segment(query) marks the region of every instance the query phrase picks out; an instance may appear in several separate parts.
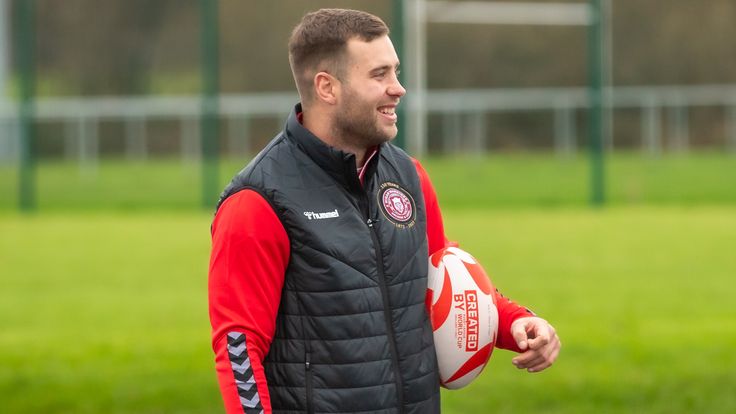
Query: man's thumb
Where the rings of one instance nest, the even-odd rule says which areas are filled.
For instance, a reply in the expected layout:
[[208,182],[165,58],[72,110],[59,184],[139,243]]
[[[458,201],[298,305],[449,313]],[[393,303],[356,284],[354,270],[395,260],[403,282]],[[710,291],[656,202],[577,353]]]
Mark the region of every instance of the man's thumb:
[[526,330],[526,323],[522,322],[512,324],[511,331],[512,335],[518,346],[521,350],[525,350],[528,345],[527,341],[528,337]]

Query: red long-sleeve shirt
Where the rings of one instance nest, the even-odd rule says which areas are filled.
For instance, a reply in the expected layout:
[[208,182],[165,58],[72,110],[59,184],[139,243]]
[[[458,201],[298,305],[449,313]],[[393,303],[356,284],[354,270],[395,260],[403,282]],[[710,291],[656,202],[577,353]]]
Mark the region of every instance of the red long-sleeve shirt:
[[[272,412],[263,363],[274,335],[276,318],[290,252],[290,245],[286,231],[268,202],[257,192],[245,189],[225,199],[216,214],[212,228],[212,248],[209,271],[209,309],[212,326],[212,345],[216,355],[216,371],[227,413]],[[430,254],[448,245],[436,194],[427,174],[416,159],[414,163],[420,178],[426,208],[428,245]],[[510,333],[511,322],[523,316],[529,316],[529,311],[497,293],[496,302],[499,314],[499,327],[497,347],[520,352]],[[245,337],[244,350],[241,342],[228,342],[229,337],[242,339],[241,333]],[[232,357],[244,353],[236,362]],[[255,384],[257,392],[251,387]]]

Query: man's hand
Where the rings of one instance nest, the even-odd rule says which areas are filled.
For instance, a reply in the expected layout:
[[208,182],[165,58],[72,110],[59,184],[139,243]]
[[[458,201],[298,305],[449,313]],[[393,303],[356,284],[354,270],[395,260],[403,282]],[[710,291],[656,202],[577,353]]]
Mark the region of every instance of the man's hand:
[[560,351],[561,343],[554,328],[544,319],[537,317],[522,317],[512,323],[511,330],[512,335],[520,349],[524,352],[512,359],[512,363],[519,369],[526,369],[530,373],[542,371],[550,366],[557,358]]

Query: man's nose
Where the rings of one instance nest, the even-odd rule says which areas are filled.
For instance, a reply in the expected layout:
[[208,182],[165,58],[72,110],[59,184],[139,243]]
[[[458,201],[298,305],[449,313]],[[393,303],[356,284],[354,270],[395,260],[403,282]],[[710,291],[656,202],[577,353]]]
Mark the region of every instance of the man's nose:
[[406,94],[406,90],[397,79],[388,89],[387,93],[391,96],[401,97],[405,95]]

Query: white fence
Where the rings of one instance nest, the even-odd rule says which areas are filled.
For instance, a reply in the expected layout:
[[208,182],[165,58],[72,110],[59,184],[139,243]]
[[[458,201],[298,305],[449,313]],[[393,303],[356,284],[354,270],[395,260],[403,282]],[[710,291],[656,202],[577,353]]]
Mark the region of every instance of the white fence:
[[[180,124],[181,153],[184,159],[196,159],[200,153],[199,120],[202,106],[200,96],[154,96],[148,97],[46,98],[36,100],[36,122],[61,121],[64,126],[60,132],[64,137],[64,151],[67,157],[77,158],[83,163],[97,163],[99,144],[98,124],[102,121],[119,121],[125,125],[125,152],[131,158],[145,158],[147,154],[147,122],[158,119],[177,120]],[[489,140],[485,115],[499,112],[550,111],[554,116],[554,147],[561,155],[575,152],[582,132],[577,131],[576,111],[587,108],[587,92],[585,88],[537,88],[533,89],[443,90],[428,91],[425,105],[427,112],[442,119],[442,148],[461,148],[476,152],[485,151]],[[606,92],[610,109],[631,108],[641,110],[641,149],[653,155],[660,154],[665,145],[662,132],[665,121],[669,132],[669,148],[678,151],[687,151],[689,147],[689,109],[698,106],[718,106],[724,109],[726,132],[724,140],[728,149],[736,154],[736,85],[701,85],[695,86],[617,87]],[[225,95],[220,97],[220,116],[228,125],[225,132],[229,149],[247,148],[248,121],[254,117],[274,118],[274,131],[280,129],[286,116],[298,98],[291,92],[241,95]],[[18,155],[18,136],[17,109],[12,103],[0,101],[0,161],[12,162]]]

